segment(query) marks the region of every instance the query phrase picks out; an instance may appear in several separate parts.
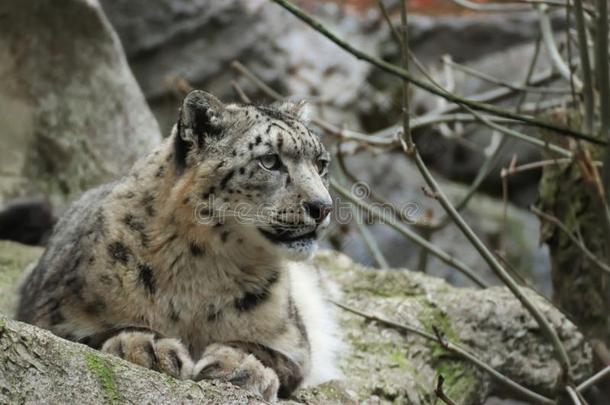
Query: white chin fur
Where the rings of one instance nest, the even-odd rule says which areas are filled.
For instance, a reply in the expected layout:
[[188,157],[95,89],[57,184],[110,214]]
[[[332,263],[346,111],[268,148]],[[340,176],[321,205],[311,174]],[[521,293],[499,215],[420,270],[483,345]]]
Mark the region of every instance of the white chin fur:
[[311,258],[316,251],[318,247],[318,243],[315,239],[310,241],[298,241],[287,244],[282,244],[277,246],[282,256],[288,260],[299,261],[307,260]]

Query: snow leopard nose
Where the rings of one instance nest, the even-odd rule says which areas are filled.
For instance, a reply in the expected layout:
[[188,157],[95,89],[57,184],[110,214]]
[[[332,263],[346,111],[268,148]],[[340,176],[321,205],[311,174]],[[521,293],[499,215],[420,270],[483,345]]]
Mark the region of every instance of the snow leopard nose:
[[332,204],[325,201],[319,200],[314,201],[304,202],[302,204],[306,212],[309,216],[315,220],[316,224],[319,224],[329,215],[332,210]]

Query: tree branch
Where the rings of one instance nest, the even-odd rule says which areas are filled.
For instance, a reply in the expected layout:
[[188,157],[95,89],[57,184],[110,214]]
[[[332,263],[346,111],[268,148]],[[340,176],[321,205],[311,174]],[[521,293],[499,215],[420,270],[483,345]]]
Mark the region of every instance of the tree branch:
[[408,72],[401,68],[365,53],[355,48],[326,29],[319,21],[302,11],[302,10],[286,0],[271,0],[284,8],[336,44],[359,59],[364,60],[381,69],[402,79],[408,80],[411,83],[431,93],[461,105],[470,107],[476,110],[484,111],[502,117],[509,118],[565,135],[584,140],[597,144],[606,145],[608,142],[573,129],[560,126],[537,119],[529,117],[491,105],[460,97],[454,94],[439,89],[435,86],[413,76]]

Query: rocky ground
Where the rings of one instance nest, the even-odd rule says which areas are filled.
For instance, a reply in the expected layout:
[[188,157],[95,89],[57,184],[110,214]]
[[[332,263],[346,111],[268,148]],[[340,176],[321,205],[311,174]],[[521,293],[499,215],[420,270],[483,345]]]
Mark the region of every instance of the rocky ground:
[[[543,339],[535,322],[507,290],[499,287],[482,290],[452,287],[441,279],[402,269],[380,271],[358,265],[342,254],[323,250],[314,260],[310,270],[322,272],[326,286],[336,285],[335,300],[356,309],[432,333],[436,327],[449,341],[463,345],[495,369],[527,387],[547,395],[552,395],[559,382],[560,370],[550,345]],[[257,403],[256,398],[230,385],[216,382],[182,382],[59,338],[43,330],[10,320],[11,302],[15,295],[17,281],[23,272],[41,253],[41,249],[8,242],[0,242],[0,394],[0,404],[27,401],[71,402],[204,403]],[[444,350],[439,343],[393,329],[335,307],[345,344],[340,363],[345,378],[321,386],[300,390],[287,402],[317,404],[340,403],[407,403],[415,405],[435,403],[434,389],[438,375],[445,377],[445,392],[459,404],[478,404],[491,394],[514,398],[514,393],[471,364]],[[543,299],[531,292],[529,294],[556,328],[571,358],[574,378],[579,382],[590,373],[592,365],[591,350],[573,324]]]

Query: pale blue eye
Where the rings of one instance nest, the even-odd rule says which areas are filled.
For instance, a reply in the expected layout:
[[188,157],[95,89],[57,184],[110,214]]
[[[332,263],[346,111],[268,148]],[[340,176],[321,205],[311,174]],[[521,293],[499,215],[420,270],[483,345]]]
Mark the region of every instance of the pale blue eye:
[[278,155],[274,154],[269,154],[259,158],[259,164],[265,169],[271,171],[275,170],[279,170],[281,167],[281,161]]

